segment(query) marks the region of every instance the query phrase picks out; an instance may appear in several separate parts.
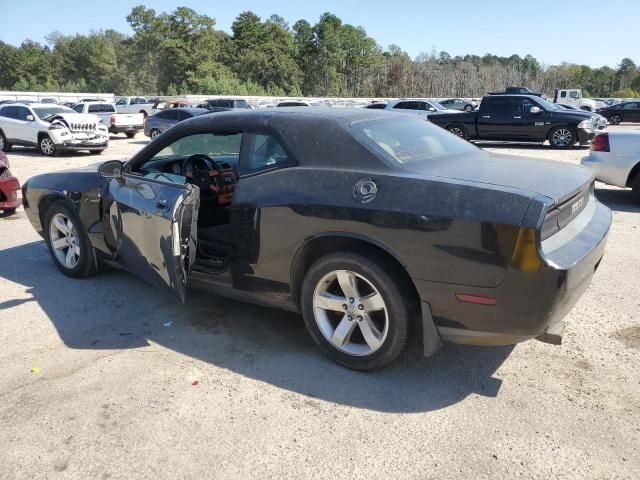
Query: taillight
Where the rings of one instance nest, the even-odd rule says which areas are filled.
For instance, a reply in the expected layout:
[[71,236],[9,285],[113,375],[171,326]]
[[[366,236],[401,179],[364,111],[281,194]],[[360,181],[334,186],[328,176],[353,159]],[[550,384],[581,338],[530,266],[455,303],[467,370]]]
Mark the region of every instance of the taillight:
[[603,133],[595,136],[593,140],[591,146],[591,151],[610,152],[610,147],[608,133]]
[[116,123],[116,119],[115,115],[112,115],[110,118],[110,124],[114,125]]

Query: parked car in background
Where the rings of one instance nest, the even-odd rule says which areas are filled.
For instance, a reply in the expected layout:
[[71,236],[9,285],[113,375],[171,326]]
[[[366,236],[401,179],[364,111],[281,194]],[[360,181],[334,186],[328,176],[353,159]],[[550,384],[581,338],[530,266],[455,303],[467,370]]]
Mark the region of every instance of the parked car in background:
[[140,113],[145,117],[152,115],[154,106],[152,101],[143,96],[125,96],[123,97],[116,97],[115,101],[115,105],[118,113],[124,113],[131,114]]
[[387,103],[385,102],[373,102],[369,104],[364,106],[363,108],[370,109],[385,109],[387,105]]
[[53,263],[65,276],[88,277],[105,264],[119,266],[184,301],[188,285],[210,288],[214,293],[300,312],[315,343],[333,360],[352,369],[369,370],[386,366],[402,353],[409,340],[421,342],[426,356],[436,352],[442,341],[486,345],[512,344],[533,338],[559,343],[563,332],[562,320],[585,291],[603,256],[612,213],[593,196],[593,175],[589,170],[570,164],[490,154],[413,115],[386,115],[360,108],[317,108],[309,109],[274,109],[199,116],[180,123],[148,144],[125,163],[110,161],[89,169],[49,173],[30,178],[22,188],[27,218],[46,241]]
[[108,147],[109,138],[107,126],[101,123],[100,117],[90,114],[80,114],[69,108],[57,105],[32,103],[33,104],[4,104],[0,106],[0,148],[6,152],[10,150],[14,145],[38,147],[44,155],[53,156],[63,151],[84,150],[98,154]]
[[512,95],[531,95],[545,98],[545,96],[542,92],[535,92],[526,87],[507,87],[504,92],[492,92],[487,95],[503,95],[507,94]]
[[206,108],[210,109],[217,108],[244,109],[250,109],[252,108],[249,104],[246,99],[223,99],[220,98],[216,99],[209,99],[205,101],[198,104],[198,108]]
[[574,106],[582,110],[590,112],[594,112],[600,108],[606,106],[606,102],[583,98],[581,89],[557,89],[555,91],[553,103],[557,103]]
[[85,113],[97,115],[108,128],[109,132],[114,134],[125,133],[128,138],[134,138],[136,134],[144,128],[144,115],[140,113],[133,114],[121,113],[117,113],[115,104],[103,101],[98,102],[84,102],[76,104],[72,109],[79,113]]
[[624,102],[598,109],[597,113],[607,118],[610,123],[614,125],[617,125],[623,122],[640,122],[640,101],[631,101],[627,102]]
[[581,164],[593,170],[597,180],[615,186],[632,189],[635,200],[640,203],[640,131],[614,131],[598,134],[592,141],[590,154],[582,159]]
[[577,143],[586,144],[595,136],[594,117],[584,112],[575,112],[560,108],[540,97],[529,95],[490,95],[483,98],[477,111],[452,115],[436,115],[429,117],[430,121],[465,139],[474,140],[490,140],[528,142],[543,142],[548,139],[553,148],[570,148]]
[[152,139],[154,139],[163,132],[174,125],[182,121],[199,115],[212,113],[209,109],[190,107],[188,108],[179,108],[163,109],[159,111],[145,120],[144,129],[144,134]]
[[0,150],[0,209],[6,215],[13,214],[21,203],[18,197],[18,193],[20,189],[20,185],[16,177],[12,175],[9,169],[10,166],[8,158],[4,151]]
[[402,111],[405,113],[414,113],[429,116],[450,113],[456,114],[461,112],[457,110],[448,109],[441,105],[436,101],[425,99],[399,99],[401,100],[389,101],[385,107],[385,110],[394,111]]
[[464,111],[469,112],[473,111],[478,105],[474,102],[463,99],[457,98],[452,98],[448,99],[441,100],[437,103],[448,109]]
[[275,107],[307,107],[311,106],[310,103],[303,101],[298,101],[286,100],[288,101],[283,101],[278,103]]

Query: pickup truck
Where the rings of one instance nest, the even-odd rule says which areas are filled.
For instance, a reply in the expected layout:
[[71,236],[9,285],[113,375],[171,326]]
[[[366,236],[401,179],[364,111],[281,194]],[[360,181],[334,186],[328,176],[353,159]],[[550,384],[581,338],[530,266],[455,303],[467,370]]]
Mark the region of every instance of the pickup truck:
[[140,131],[144,129],[144,115],[139,113],[131,114],[121,113],[117,113],[114,103],[102,102],[83,102],[75,105],[72,110],[80,113],[97,115],[108,128],[109,132],[114,134],[125,133],[128,138],[133,138]]
[[543,93],[531,91],[528,87],[507,87],[504,92],[493,92],[488,95],[502,95],[509,94],[528,95],[532,95],[540,97],[546,97]]
[[124,97],[117,97],[115,102],[116,108],[118,113],[141,113],[145,118],[154,114],[155,113],[154,108],[155,103],[145,97],[137,96],[126,96]]
[[563,109],[539,97],[530,95],[491,95],[483,98],[477,111],[465,113],[435,115],[429,117],[429,121],[446,129],[453,134],[469,140],[483,140],[529,142],[543,142],[548,140],[552,148],[570,148],[577,143],[589,144],[595,134],[595,116],[587,112]]

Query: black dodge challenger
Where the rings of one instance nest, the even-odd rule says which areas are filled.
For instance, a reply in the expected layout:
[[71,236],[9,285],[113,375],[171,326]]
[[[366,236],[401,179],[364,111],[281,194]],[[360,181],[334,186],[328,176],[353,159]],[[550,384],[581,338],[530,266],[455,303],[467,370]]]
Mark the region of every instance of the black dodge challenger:
[[428,356],[443,342],[489,345],[511,344],[536,337],[555,344],[562,338],[563,319],[585,290],[602,259],[612,213],[594,197],[592,172],[579,166],[515,157],[491,155],[419,117],[381,113],[375,110],[316,108],[217,113],[181,122],[152,141],[127,162],[110,161],[96,166],[32,177],[23,187],[24,208],[35,229],[45,238],[55,265],[67,276],[81,277],[93,274],[106,265],[120,267],[161,288],[172,290],[184,302],[186,286],[206,287],[218,294],[300,312],[315,342],[334,360],[353,369],[375,369],[395,360],[412,336],[418,336]]

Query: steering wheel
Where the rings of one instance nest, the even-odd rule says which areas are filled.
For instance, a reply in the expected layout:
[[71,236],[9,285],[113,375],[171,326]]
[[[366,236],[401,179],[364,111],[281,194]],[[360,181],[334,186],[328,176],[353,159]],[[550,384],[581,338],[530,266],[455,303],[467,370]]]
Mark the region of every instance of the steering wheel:
[[194,154],[185,159],[181,167],[181,175],[185,177],[189,183],[197,186],[200,190],[200,197],[209,198],[218,196],[218,194],[215,188],[213,176],[212,178],[210,172],[215,163],[207,156],[203,154]]

